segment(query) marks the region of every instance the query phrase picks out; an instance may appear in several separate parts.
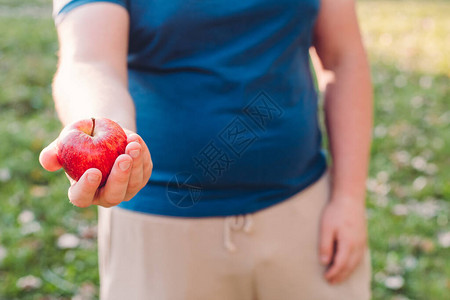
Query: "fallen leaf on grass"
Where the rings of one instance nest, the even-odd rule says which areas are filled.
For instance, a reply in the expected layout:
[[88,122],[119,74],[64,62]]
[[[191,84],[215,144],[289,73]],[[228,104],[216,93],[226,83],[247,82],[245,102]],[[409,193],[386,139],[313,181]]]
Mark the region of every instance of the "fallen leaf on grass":
[[80,243],[80,239],[75,235],[73,234],[65,233],[58,238],[57,244],[58,248],[63,249],[69,249],[78,247]]
[[29,210],[25,210],[21,212],[18,217],[18,222],[23,225],[31,222],[35,220],[35,217],[33,212]]
[[27,275],[29,276],[22,277],[18,279],[16,285],[19,289],[26,290],[38,289],[39,288],[42,286],[42,280],[39,278],[32,275]]
[[450,231],[448,232],[443,232],[438,234],[438,242],[441,247],[446,248],[450,248]]
[[11,173],[9,169],[7,168],[1,168],[0,171],[0,182],[6,182],[10,180],[11,178]]
[[394,276],[389,276],[385,279],[384,283],[386,287],[393,290],[397,290],[403,287],[405,282],[404,278],[402,276],[398,275]]
[[49,190],[47,186],[39,185],[33,185],[30,190],[30,194],[35,197],[40,198],[47,196]]

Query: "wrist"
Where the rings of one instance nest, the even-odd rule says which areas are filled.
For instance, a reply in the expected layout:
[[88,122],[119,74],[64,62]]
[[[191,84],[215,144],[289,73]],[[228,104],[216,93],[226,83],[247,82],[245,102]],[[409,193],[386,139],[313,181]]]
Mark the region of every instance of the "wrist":
[[330,200],[333,202],[339,202],[351,204],[360,204],[363,206],[365,205],[365,201],[366,195],[365,187],[361,188],[358,188],[354,187],[348,188],[336,187],[332,186]]
[[344,204],[349,205],[358,205],[362,207],[365,207],[365,197],[363,196],[346,195],[338,194],[332,194],[330,198],[330,201],[334,203]]
[[347,172],[343,174],[343,172],[337,172],[336,168],[331,168],[331,200],[334,201],[354,203],[354,202],[364,204],[366,196],[366,176],[361,172]]

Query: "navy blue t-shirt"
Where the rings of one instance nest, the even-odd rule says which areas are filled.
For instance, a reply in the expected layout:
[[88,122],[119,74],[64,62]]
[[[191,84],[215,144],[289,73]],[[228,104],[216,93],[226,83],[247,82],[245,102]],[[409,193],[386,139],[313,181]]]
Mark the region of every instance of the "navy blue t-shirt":
[[[131,200],[120,204],[122,208],[158,215],[196,217],[234,215],[254,212],[280,202],[314,183],[326,170],[326,161],[321,149],[321,137],[317,115],[317,97],[310,69],[308,52],[312,41],[312,32],[319,8],[319,0],[107,0],[124,7],[129,13],[130,23],[128,59],[129,91],[135,103],[137,116],[137,130],[149,147],[154,165],[153,173],[146,187]],[[61,19],[75,7],[99,0],[55,0],[55,17]]]

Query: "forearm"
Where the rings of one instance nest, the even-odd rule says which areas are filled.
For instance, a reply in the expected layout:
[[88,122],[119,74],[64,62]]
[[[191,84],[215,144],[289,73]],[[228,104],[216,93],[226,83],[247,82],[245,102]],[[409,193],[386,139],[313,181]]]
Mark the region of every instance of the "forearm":
[[74,121],[85,118],[98,117],[105,117],[116,121],[122,126],[133,131],[136,131],[135,118],[135,111],[134,104],[129,94],[125,78],[116,72],[114,68],[103,62],[90,62],[74,61],[73,60],[61,62],[54,79],[53,88],[53,94],[57,111],[61,122],[65,125]]
[[325,118],[329,141],[329,146],[332,158],[332,199],[349,199],[359,201],[364,201],[365,195],[365,182],[368,169],[372,122],[372,91],[368,63],[363,53],[355,56],[348,55],[336,64],[334,70],[334,78],[327,84],[325,92]]

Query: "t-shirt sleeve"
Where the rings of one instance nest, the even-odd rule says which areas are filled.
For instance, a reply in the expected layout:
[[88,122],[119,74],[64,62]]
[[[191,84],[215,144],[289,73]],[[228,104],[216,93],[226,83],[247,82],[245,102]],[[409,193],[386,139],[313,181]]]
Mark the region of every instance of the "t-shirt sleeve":
[[57,24],[62,21],[65,15],[75,8],[86,4],[98,2],[105,2],[117,4],[122,6],[126,9],[127,9],[127,5],[129,0],[53,0],[53,17],[55,21],[56,25]]

